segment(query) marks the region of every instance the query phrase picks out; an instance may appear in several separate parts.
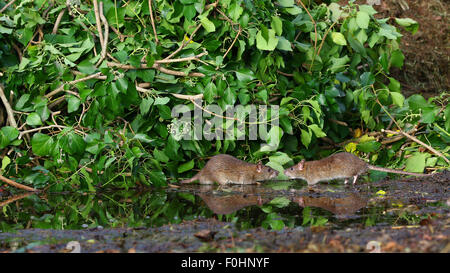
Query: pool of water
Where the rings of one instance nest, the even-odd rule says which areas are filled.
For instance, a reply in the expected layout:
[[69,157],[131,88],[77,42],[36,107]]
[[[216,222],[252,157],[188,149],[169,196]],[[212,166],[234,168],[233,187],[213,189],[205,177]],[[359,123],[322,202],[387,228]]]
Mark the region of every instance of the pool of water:
[[340,182],[322,183],[310,188],[302,181],[273,181],[255,185],[240,186],[183,185],[163,189],[139,190],[119,190],[111,192],[57,194],[53,193],[29,194],[0,196],[0,231],[9,232],[19,229],[35,228],[65,230],[70,229],[158,227],[168,224],[178,224],[189,220],[214,218],[220,221],[233,223],[238,229],[243,230],[258,227],[275,230],[280,230],[286,227],[325,227],[338,230],[349,228],[375,226],[420,225],[436,217],[446,217],[450,214],[448,182],[444,180],[424,182],[416,179],[409,180],[387,180],[376,182],[362,182],[356,185],[344,185]]

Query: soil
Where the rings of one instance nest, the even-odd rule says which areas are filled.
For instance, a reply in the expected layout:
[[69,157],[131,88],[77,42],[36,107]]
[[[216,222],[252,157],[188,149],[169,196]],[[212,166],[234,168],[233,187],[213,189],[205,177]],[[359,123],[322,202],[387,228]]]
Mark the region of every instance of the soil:
[[[413,35],[399,26],[400,31],[403,35],[400,46],[405,58],[403,69],[392,68],[391,75],[401,82],[403,93],[407,96],[414,94],[421,94],[425,97],[429,97],[438,95],[442,92],[450,90],[450,71],[449,67],[450,45],[449,41],[450,33],[449,15],[450,7],[448,0],[431,0],[427,1],[405,0],[380,0],[381,5],[374,5],[374,8],[379,12],[376,16],[380,18],[394,17],[399,18],[410,18],[416,20],[419,24],[419,30]],[[367,1],[360,0],[356,3],[365,4]],[[349,1],[340,1],[341,4]],[[392,18],[391,23],[395,24]]]

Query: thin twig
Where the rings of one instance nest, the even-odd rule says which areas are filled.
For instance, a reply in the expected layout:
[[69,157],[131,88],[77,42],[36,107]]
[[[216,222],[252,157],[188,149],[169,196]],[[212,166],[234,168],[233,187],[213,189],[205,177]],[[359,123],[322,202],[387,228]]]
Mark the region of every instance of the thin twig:
[[101,23],[99,11],[99,8],[97,0],[93,0],[94,6],[94,10],[96,22],[97,29],[100,42],[100,45],[103,45],[104,41],[103,40],[103,36],[101,27]]
[[429,150],[436,155],[443,158],[448,164],[450,164],[450,160],[443,155],[443,154],[436,150],[432,147],[431,146],[426,144],[415,137],[408,134],[402,131],[398,132],[395,131],[382,129],[381,131],[384,132],[397,135],[400,134],[423,146]]
[[64,10],[61,10],[57,17],[54,27],[53,26],[52,34],[56,34],[58,30],[61,20],[64,14],[66,9],[62,9]]
[[223,56],[223,59],[225,59],[225,58],[231,49],[234,45],[240,35],[240,34],[242,30],[240,25],[239,24],[239,29],[237,33],[235,38],[234,39],[232,43],[226,52]]
[[106,64],[110,67],[116,67],[124,69],[156,69],[164,73],[172,75],[186,77],[184,76],[195,77],[202,77],[206,76],[202,73],[196,72],[184,73],[186,72],[172,70],[162,67],[158,64],[154,63],[152,67],[149,67],[145,64],[141,64],[141,66],[139,67],[135,67],[131,65],[127,65],[113,62],[109,62]]
[[101,57],[97,63],[96,62],[96,66],[100,65],[102,62],[106,57],[107,50],[107,46],[109,34],[109,26],[108,22],[103,13],[103,2],[100,2],[100,8],[99,12],[101,20],[104,26],[104,40],[102,44],[101,45],[102,49],[101,53]]
[[192,39],[197,31],[200,29],[201,25],[202,24],[199,24],[190,36],[188,40],[186,41],[184,40],[184,36],[182,42],[178,49],[165,58],[163,59],[166,60],[170,59],[174,56],[186,46],[192,41]]
[[[69,127],[61,125],[48,125],[50,126],[38,127],[40,128],[35,128],[28,130],[20,132],[18,139],[21,139],[22,136],[30,133],[47,129],[56,128],[60,129],[64,129],[69,128]],[[84,132],[76,129],[73,130],[78,133],[83,135],[87,135],[88,134]]]
[[336,23],[335,21],[328,29],[324,35],[324,36],[320,45],[319,46],[317,53],[317,56],[321,55],[320,54],[320,52],[322,48],[326,38],[329,32],[333,27]]
[[0,85],[0,97],[4,105],[8,116],[8,120],[10,125],[15,128],[19,128],[17,126],[16,120],[15,122],[13,111],[4,93],[4,90],[2,85]]
[[0,11],[0,13],[3,13],[4,9],[5,10],[15,2],[15,0],[13,0],[11,1],[4,6]]
[[310,72],[313,66],[316,54],[317,48],[317,42],[318,36],[317,29],[317,25],[314,19],[310,13],[309,11],[301,0],[296,1],[303,7],[309,16],[314,26],[315,34],[314,49],[314,53],[312,61],[310,66],[309,70]]
[[201,57],[208,54],[207,52],[204,52],[197,55],[190,57],[181,58],[175,59],[169,59],[157,60],[153,63],[160,64],[168,63],[181,62],[195,60],[197,60]]
[[[72,81],[71,81],[66,84],[72,85],[76,84],[77,83],[85,81],[96,78],[97,77],[103,74],[100,72],[98,72],[98,73],[90,75],[86,77]],[[64,90],[64,86],[65,84],[62,84],[61,86],[56,89],[45,95],[46,98],[49,98],[60,92]]]
[[0,180],[14,187],[22,189],[29,191],[34,191],[32,192],[38,191],[37,189],[23,185],[5,177],[2,175],[0,175]]
[[148,3],[150,15],[151,23],[155,37],[155,43],[158,44],[159,42],[157,34],[155,25],[154,21],[152,5],[152,0],[148,0]]
[[277,70],[277,73],[281,75],[283,75],[289,77],[293,77],[293,74],[283,72],[279,70]]
[[201,99],[203,98],[203,94],[193,95],[174,94],[171,95],[177,98],[187,100],[192,100],[190,101],[194,100]]

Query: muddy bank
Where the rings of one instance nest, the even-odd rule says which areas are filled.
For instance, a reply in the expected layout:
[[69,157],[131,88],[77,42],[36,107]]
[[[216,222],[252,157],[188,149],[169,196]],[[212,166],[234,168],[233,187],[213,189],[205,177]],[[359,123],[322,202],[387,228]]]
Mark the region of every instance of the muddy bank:
[[[450,252],[450,246],[448,221],[440,220],[435,220],[431,223],[421,226],[406,226],[358,228],[350,228],[343,230],[331,230],[313,227],[286,228],[280,231],[270,231],[260,228],[241,231],[237,230],[233,224],[217,221],[213,219],[205,219],[184,222],[178,225],[167,225],[159,228],[139,229],[76,230],[69,231],[32,229],[19,231],[15,234],[0,234],[0,252],[70,252],[66,247],[69,241],[79,241],[81,252],[228,252],[369,252],[379,246],[381,252]],[[214,236],[202,237],[199,233],[215,232]]]

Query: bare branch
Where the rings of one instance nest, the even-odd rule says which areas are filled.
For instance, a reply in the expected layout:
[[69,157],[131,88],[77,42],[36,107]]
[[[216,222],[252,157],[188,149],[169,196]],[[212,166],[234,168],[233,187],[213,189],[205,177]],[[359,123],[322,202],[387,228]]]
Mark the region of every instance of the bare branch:
[[52,34],[56,34],[60,24],[62,18],[65,12],[65,9],[64,9],[59,12],[61,13],[59,13],[56,21],[52,31]]
[[0,85],[0,97],[4,105],[8,116],[8,120],[10,125],[15,128],[19,128],[17,126],[16,120],[15,122],[13,111],[5,95],[4,90],[2,85]]
[[31,187],[26,186],[16,182],[3,176],[4,175],[0,175],[0,181],[2,181],[14,187],[22,189],[29,191],[33,191],[34,192],[38,191],[38,190]]

